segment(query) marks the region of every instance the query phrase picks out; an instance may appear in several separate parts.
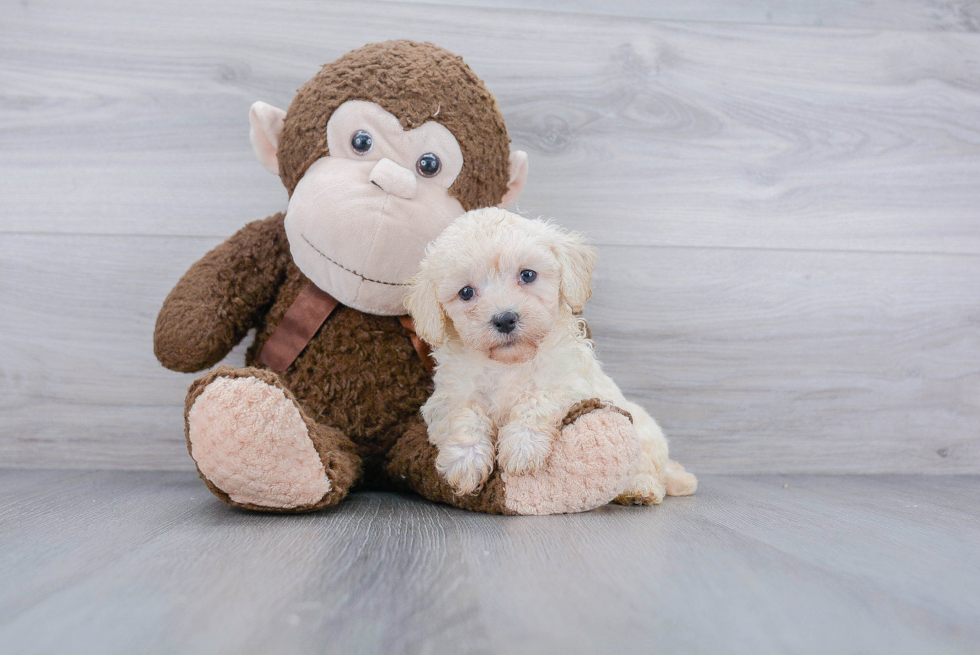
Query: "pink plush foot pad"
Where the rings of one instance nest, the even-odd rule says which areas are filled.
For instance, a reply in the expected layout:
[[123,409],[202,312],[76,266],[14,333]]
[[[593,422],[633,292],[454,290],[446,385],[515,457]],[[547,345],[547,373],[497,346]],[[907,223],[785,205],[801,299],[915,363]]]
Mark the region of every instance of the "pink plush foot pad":
[[533,473],[525,475],[501,474],[506,490],[505,504],[508,510],[521,515],[535,515],[580,512],[590,510],[610,502],[626,489],[639,464],[640,448],[630,418],[612,407],[603,407],[582,415],[570,425],[565,426],[544,467]]
[[278,388],[253,377],[216,377],[197,398],[187,415],[191,454],[202,474],[236,503],[282,509],[315,505],[331,488],[330,481],[309,435],[309,430],[296,405]]

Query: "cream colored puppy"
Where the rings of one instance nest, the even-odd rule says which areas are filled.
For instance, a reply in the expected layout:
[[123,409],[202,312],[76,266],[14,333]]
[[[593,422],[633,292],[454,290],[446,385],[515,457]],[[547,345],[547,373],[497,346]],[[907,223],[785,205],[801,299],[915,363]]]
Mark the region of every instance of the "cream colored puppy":
[[626,400],[613,380],[603,372],[586,335],[584,321],[576,317],[591,294],[591,275],[596,253],[578,234],[568,233],[552,223],[528,219],[495,207],[468,212],[455,221],[429,246],[406,302],[419,335],[436,349],[435,392],[422,408],[431,441],[439,450],[435,466],[447,482],[460,494],[475,492],[493,471],[496,459],[504,473],[521,474],[535,471],[545,462],[559,433],[559,423],[575,403],[592,397],[608,401],[629,412],[642,448],[641,462],[633,481],[616,502],[657,505],[666,495],[688,495],[696,490],[696,478],[668,458],[668,444],[657,422],[639,406]]

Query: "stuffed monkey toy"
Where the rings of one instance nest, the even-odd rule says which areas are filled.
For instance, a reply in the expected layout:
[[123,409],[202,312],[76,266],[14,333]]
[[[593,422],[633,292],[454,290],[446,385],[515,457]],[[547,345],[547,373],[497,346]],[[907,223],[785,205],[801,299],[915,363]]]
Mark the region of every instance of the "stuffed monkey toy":
[[251,142],[262,165],[279,176],[290,195],[286,212],[249,224],[195,263],[166,298],[156,323],[154,346],[159,361],[172,371],[193,372],[216,366],[252,327],[257,335],[246,356],[247,368],[217,367],[191,384],[184,407],[187,447],[205,484],[221,500],[237,507],[270,512],[304,512],[336,505],[354,488],[411,490],[431,500],[477,511],[508,514],[539,514],[584,511],[609,502],[625,489],[637,465],[638,447],[628,416],[601,402],[579,404],[564,418],[560,441],[542,469],[519,477],[495,472],[476,494],[457,496],[435,471],[435,453],[418,410],[432,392],[431,360],[403,307],[407,281],[417,270],[427,244],[465,210],[513,203],[527,178],[527,155],[510,149],[505,124],[493,96],[462,59],[432,44],[393,40],[360,48],[327,65],[299,90],[287,112],[257,101],[250,110]]

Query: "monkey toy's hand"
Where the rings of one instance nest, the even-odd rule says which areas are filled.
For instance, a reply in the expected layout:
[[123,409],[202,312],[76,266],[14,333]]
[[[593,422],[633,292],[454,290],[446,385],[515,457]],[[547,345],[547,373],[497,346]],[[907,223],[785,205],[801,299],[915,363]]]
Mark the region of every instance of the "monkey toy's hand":
[[167,297],[157,319],[154,337],[154,350],[159,361],[169,369],[182,372],[195,372],[213,366],[223,359],[254,325],[258,315],[272,300],[282,273],[287,263],[288,250],[281,224],[281,216],[277,215],[264,220],[249,223],[229,239],[212,250],[190,268]]

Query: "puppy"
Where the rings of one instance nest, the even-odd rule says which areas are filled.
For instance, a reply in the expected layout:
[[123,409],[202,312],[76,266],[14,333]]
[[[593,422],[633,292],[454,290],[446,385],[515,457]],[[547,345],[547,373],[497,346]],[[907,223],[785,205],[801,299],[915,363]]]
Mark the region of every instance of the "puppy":
[[498,463],[503,472],[518,475],[533,472],[544,464],[558,435],[561,420],[575,403],[592,397],[608,401],[630,413],[642,450],[639,468],[627,490],[616,501],[625,504],[659,504],[665,495],[688,495],[696,491],[697,479],[668,457],[668,444],[657,422],[639,406],[626,400],[617,385],[601,369],[579,314],[591,293],[591,275],[596,253],[578,234],[568,233],[552,223],[528,219],[495,207],[468,212],[452,224],[429,246],[406,302],[419,336],[433,346],[436,361],[435,392],[422,408],[431,442],[438,447],[437,470],[459,495],[477,491]]

